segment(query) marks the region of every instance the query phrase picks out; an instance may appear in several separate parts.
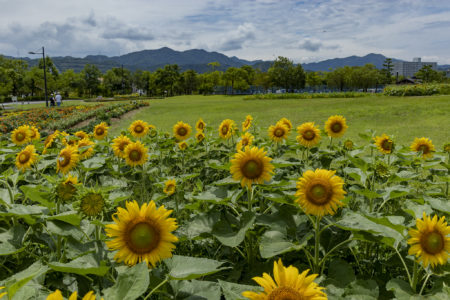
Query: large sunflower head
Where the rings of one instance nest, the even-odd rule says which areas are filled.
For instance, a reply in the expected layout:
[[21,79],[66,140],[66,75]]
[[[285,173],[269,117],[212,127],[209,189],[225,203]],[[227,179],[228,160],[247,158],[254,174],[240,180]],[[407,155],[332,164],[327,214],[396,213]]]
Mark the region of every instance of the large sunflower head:
[[180,121],[176,124],[174,125],[173,130],[174,135],[177,140],[185,140],[190,137],[191,131],[191,126],[188,124],[181,121]]
[[39,141],[41,136],[38,130],[35,126],[30,126],[30,136],[31,140],[34,140]]
[[149,125],[148,123],[141,120],[136,120],[130,125],[128,129],[131,134],[135,137],[139,137],[138,138],[145,136],[148,133],[149,129]]
[[73,134],[77,137],[79,137],[77,138],[81,140],[84,139],[89,139],[89,136],[86,132],[82,131],[78,131]]
[[439,219],[436,215],[432,218],[428,216],[423,211],[423,219],[417,219],[416,222],[417,229],[410,229],[408,234],[412,237],[407,241],[411,246],[409,250],[409,255],[416,255],[426,268],[429,264],[433,267],[439,264],[444,265],[448,262],[448,254],[450,251],[450,237],[447,236],[450,234],[450,226],[448,226],[444,216]]
[[242,121],[242,131],[247,131],[251,126],[253,118],[251,115],[247,115],[245,120],[244,121],[243,123]]
[[254,138],[254,136],[248,132],[245,133],[245,134],[241,136],[239,143],[238,141],[236,148],[238,152],[247,146],[251,146]]
[[95,143],[89,139],[85,138],[81,140],[80,140],[77,145],[79,152],[80,156],[80,160],[83,160],[88,158],[92,156],[94,152],[94,147]]
[[70,173],[69,176],[63,181],[59,183],[56,187],[56,196],[64,202],[67,202],[72,199],[75,195],[77,191],[76,187],[78,183],[78,181],[77,177],[73,176]]
[[178,148],[183,151],[187,149],[188,145],[185,141],[181,141],[183,142],[178,143]]
[[234,134],[235,128],[236,126],[234,121],[230,119],[226,119],[224,120],[223,120],[219,127],[219,136],[224,139],[228,139]]
[[106,235],[113,239],[105,243],[111,251],[118,250],[114,257],[116,261],[123,262],[128,265],[134,265],[140,262],[145,261],[149,267],[151,266],[155,267],[157,263],[163,259],[168,258],[172,256],[172,252],[175,247],[173,243],[178,241],[178,238],[171,233],[178,228],[175,218],[167,218],[172,211],[164,208],[164,206],[157,208],[154,202],[144,203],[140,208],[136,201],[126,203],[126,209],[119,207],[113,217],[115,224],[110,224],[106,225]]
[[138,141],[134,143],[129,143],[125,148],[124,152],[124,156],[127,164],[133,167],[138,165],[142,165],[146,162],[148,158],[148,153],[147,155],[148,149],[139,141]]
[[11,139],[14,144],[18,145],[22,145],[27,143],[31,141],[31,136],[32,134],[29,126],[27,125],[22,125],[11,132]]
[[33,145],[28,145],[16,155],[16,165],[19,170],[24,171],[29,168],[31,168],[31,165],[35,163],[37,160],[38,154],[36,153],[35,146]]
[[430,139],[423,137],[421,138],[415,138],[415,139],[411,146],[411,150],[416,152],[421,153],[423,158],[431,158],[433,155],[434,150],[435,152],[435,148]]
[[302,178],[299,178],[297,184],[296,201],[302,208],[306,214],[310,214],[318,216],[323,216],[327,214],[333,215],[339,207],[343,205],[341,201],[346,193],[343,189],[344,182],[341,178],[335,175],[335,171],[320,169],[316,169],[315,171],[309,170],[304,173]]
[[299,270],[293,266],[285,267],[280,258],[278,262],[274,262],[273,277],[264,272],[262,277],[254,277],[253,280],[257,282],[260,286],[264,288],[264,291],[260,293],[249,291],[243,292],[242,295],[247,298],[253,300],[301,300],[305,299],[318,300],[323,300],[327,299],[326,294],[321,290],[325,289],[313,281],[319,275],[317,274],[308,275],[309,269],[299,274]]
[[205,134],[201,131],[200,131],[196,133],[195,137],[197,142],[200,143],[205,139]]
[[298,135],[297,137],[297,141],[302,145],[309,148],[312,147],[316,146],[319,142],[321,138],[320,134],[320,130],[315,126],[313,122],[306,122],[308,123],[304,123],[298,127],[297,128]]
[[268,133],[271,140],[278,143],[278,142],[282,142],[283,140],[287,139],[289,133],[289,129],[288,128],[284,123],[278,122],[275,126],[273,125],[270,126],[268,130]]
[[290,120],[286,118],[283,117],[283,118],[278,121],[277,123],[281,123],[285,125],[288,129],[290,131],[292,130],[293,126]]
[[[56,291],[52,293],[47,296],[46,300],[64,300],[64,299],[60,290],[57,289]],[[83,300],[96,300],[96,297],[93,291],[89,291],[82,299]],[[77,291],[76,291],[72,293],[68,299],[69,300],[76,300],[78,299],[78,295]]]
[[382,136],[377,136],[374,138],[375,144],[380,152],[384,154],[391,154],[394,148],[394,144],[392,140],[388,135],[384,134],[380,135]]
[[128,137],[124,135],[120,135],[114,139],[113,140],[112,148],[114,152],[115,155],[120,158],[125,158],[125,149],[128,144],[132,143],[132,142]]
[[95,126],[93,131],[93,135],[95,139],[100,140],[104,139],[107,135],[108,130],[109,128],[105,122],[101,122],[101,123]]
[[92,189],[88,189],[82,193],[79,199],[79,206],[80,212],[89,217],[94,217],[100,215],[103,211],[106,205],[106,197],[99,191]]
[[265,181],[269,181],[273,173],[274,166],[269,162],[273,159],[265,155],[268,153],[262,149],[255,147],[250,148],[249,146],[246,146],[244,151],[239,151],[235,154],[233,159],[231,160],[231,164],[230,171],[232,175],[234,180],[241,181],[241,185],[250,188],[253,183],[261,184]]
[[330,137],[334,138],[338,138],[344,135],[344,134],[348,127],[346,123],[346,119],[343,116],[337,115],[333,116],[330,116],[326,122],[325,125],[325,130]]
[[196,125],[196,127],[195,125],[197,131],[203,131],[205,129],[206,125],[206,124],[202,119],[201,117],[197,122]]
[[65,174],[73,168],[75,167],[79,160],[78,148],[75,146],[67,146],[61,150],[57,158],[57,171],[62,173]]
[[176,187],[176,181],[172,179],[171,180],[167,180],[164,184],[164,187],[163,192],[169,196],[175,193]]

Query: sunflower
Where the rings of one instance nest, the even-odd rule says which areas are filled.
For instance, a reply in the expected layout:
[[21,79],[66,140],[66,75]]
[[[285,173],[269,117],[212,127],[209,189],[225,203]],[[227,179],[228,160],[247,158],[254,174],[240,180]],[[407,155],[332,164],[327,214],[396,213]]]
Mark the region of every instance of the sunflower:
[[31,138],[31,131],[28,125],[23,125],[12,131],[11,135],[11,139],[14,144],[18,145],[22,145],[27,143],[30,142]]
[[86,215],[91,217],[99,215],[103,210],[105,206],[105,199],[103,195],[99,192],[92,190],[88,190],[87,192],[83,194],[80,198],[80,211]]
[[268,130],[268,133],[271,140],[278,143],[278,142],[282,142],[283,140],[287,139],[289,132],[289,130],[287,126],[282,123],[278,122],[275,126],[273,125],[270,126]]
[[149,129],[149,136],[152,138],[156,137],[157,135],[158,134],[155,126],[151,124],[150,123],[148,127]]
[[306,122],[308,123],[304,123],[298,127],[297,128],[298,133],[297,140],[300,144],[306,147],[313,147],[318,144],[321,138],[320,134],[320,130],[316,127],[315,126],[313,122]]
[[148,123],[141,120],[136,120],[130,125],[128,129],[131,134],[135,137],[139,138],[144,136],[148,133],[149,129],[149,125]]
[[341,178],[335,175],[335,171],[320,169],[316,169],[315,171],[309,170],[304,173],[302,178],[299,178],[297,184],[296,201],[303,209],[305,213],[320,216],[327,214],[333,215],[339,206],[344,205],[341,201],[346,193],[343,189],[344,182]]
[[125,147],[124,154],[124,158],[126,159],[126,163],[131,166],[133,167],[138,165],[142,165],[146,162],[148,158],[148,154],[147,153],[148,149],[139,141],[138,141],[134,143],[130,143]]
[[113,150],[115,155],[120,158],[125,158],[125,153],[124,151],[127,145],[133,142],[125,135],[121,135],[112,140],[112,143],[113,141],[112,148]]
[[69,175],[64,182],[61,182],[57,185],[56,190],[56,194],[63,202],[67,202],[72,199],[74,195],[75,195],[77,190],[76,186],[78,182],[78,181],[77,177],[73,176],[69,174]]
[[185,140],[190,137],[191,131],[191,126],[188,124],[181,121],[174,125],[173,130],[174,136],[175,136],[177,140]]
[[226,120],[223,120],[219,127],[219,134],[221,138],[225,139],[229,139],[234,132],[235,128],[235,123],[233,120],[229,119],[224,119]]
[[380,152],[384,154],[391,154],[394,148],[394,144],[392,140],[388,135],[384,134],[380,135],[382,136],[377,136],[374,138],[375,144]]
[[78,148],[75,146],[68,146],[63,149],[60,152],[57,159],[57,169],[58,173],[59,171],[65,174],[69,171],[74,167],[75,167],[79,160]]
[[343,116],[337,115],[333,116],[330,116],[326,122],[325,125],[325,130],[330,137],[334,138],[338,138],[344,135],[344,134],[348,127],[346,124],[346,120]]
[[126,202],[126,210],[119,207],[113,217],[115,224],[107,224],[105,230],[107,236],[113,239],[105,243],[111,251],[118,250],[114,257],[116,261],[124,263],[131,266],[143,261],[145,261],[149,267],[151,266],[155,267],[157,263],[163,259],[168,258],[172,256],[172,252],[175,247],[173,243],[179,240],[171,232],[177,229],[176,219],[168,217],[172,211],[164,208],[164,206],[157,208],[153,200],[149,204],[145,203],[140,207],[136,201]]
[[245,120],[246,121],[242,122],[242,131],[247,131],[251,126],[251,125],[253,118],[251,115],[247,115]]
[[95,126],[93,131],[93,135],[95,139],[100,140],[104,139],[106,136],[109,128],[105,122],[101,122],[101,123]]
[[[0,292],[0,300],[3,296],[7,295],[7,292]],[[0,287],[0,290],[4,289],[6,287]]]
[[423,212],[423,219],[417,219],[416,222],[417,229],[410,229],[408,234],[412,237],[407,241],[411,246],[408,252],[409,255],[416,255],[426,268],[429,264],[433,267],[439,264],[444,265],[448,262],[448,254],[450,250],[450,237],[447,236],[450,234],[450,226],[448,226],[444,216],[439,219],[436,215],[432,218],[427,216],[425,212]]
[[247,132],[243,135],[242,135],[240,140],[237,144],[237,151],[239,151],[247,146],[251,146],[254,138],[254,136],[248,132]]
[[30,128],[29,126],[30,132],[30,136],[31,140],[38,140],[36,141],[40,140],[40,134],[38,130],[35,126],[31,126]]
[[29,168],[30,168],[32,164],[34,164],[37,160],[38,155],[35,151],[35,146],[33,145],[28,145],[21,151],[17,154],[16,159],[16,165],[19,170],[24,171]]
[[269,181],[273,172],[274,166],[269,162],[273,159],[266,156],[267,152],[262,149],[255,147],[250,148],[249,146],[245,146],[245,151],[240,151],[234,155],[234,159],[231,160],[231,164],[230,171],[232,175],[234,180],[238,180],[241,181],[241,185],[250,188],[253,183],[257,183],[261,184],[265,181]]
[[186,142],[183,141],[179,143],[178,144],[179,149],[183,151],[187,149],[188,145]]
[[[60,290],[57,289],[56,291],[52,293],[47,296],[46,300],[64,300],[64,299]],[[93,291],[89,291],[82,299],[83,300],[96,300],[96,297]],[[77,300],[78,293],[76,291],[72,293],[68,299],[69,300]]]
[[353,141],[352,141],[348,139],[344,142],[344,149],[349,150],[353,150],[354,146],[354,145]]
[[198,143],[202,142],[205,138],[205,134],[202,132],[197,132],[195,136],[196,139]]
[[196,127],[195,125],[197,131],[203,131],[205,129],[206,125],[206,124],[202,119],[201,117],[197,122],[196,125]]
[[435,148],[430,139],[423,137],[421,138],[415,138],[415,139],[411,146],[411,150],[417,152],[421,152],[423,158],[431,158],[433,155],[434,150],[435,152]]
[[89,135],[85,132],[83,131],[78,131],[73,134],[81,140],[84,139],[89,139]]
[[291,121],[289,119],[282,117],[284,118],[280,119],[277,123],[281,123],[285,125],[288,128],[289,132],[291,131],[293,126],[292,125]]
[[94,147],[95,143],[92,141],[86,138],[85,138],[81,140],[77,144],[80,155],[80,160],[83,160],[88,158],[92,156],[94,152]]
[[78,184],[78,178],[76,176],[72,176],[70,173],[64,182],[64,184],[70,184],[74,185]]
[[326,294],[321,290],[325,289],[313,281],[319,275],[317,274],[308,275],[309,269],[299,274],[299,270],[293,266],[285,267],[280,258],[278,262],[274,262],[274,270],[273,268],[274,278],[264,272],[262,277],[254,277],[253,280],[257,282],[260,286],[264,288],[264,291],[260,293],[249,291],[243,292],[242,295],[247,298],[253,300],[270,300],[275,299],[297,300],[304,299],[319,300],[323,300],[327,299]]
[[163,192],[169,196],[175,193],[176,185],[176,181],[172,179],[173,180],[167,180],[164,187]]
[[446,143],[443,147],[443,151],[447,153],[450,153],[450,143]]
[[44,142],[44,149],[43,154],[45,154],[47,149],[53,146],[53,143],[54,141],[58,136],[60,132],[57,129],[55,132],[47,136]]

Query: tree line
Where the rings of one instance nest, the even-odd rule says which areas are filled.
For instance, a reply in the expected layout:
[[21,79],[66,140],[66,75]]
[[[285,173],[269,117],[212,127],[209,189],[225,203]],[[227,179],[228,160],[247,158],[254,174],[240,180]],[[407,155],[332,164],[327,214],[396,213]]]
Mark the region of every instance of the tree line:
[[[50,58],[46,56],[47,85],[49,91],[58,91],[66,97],[73,96],[83,97],[108,96],[127,94],[137,91],[146,96],[171,96],[183,94],[211,94],[262,93],[279,90],[286,92],[329,90],[361,90],[366,91],[370,88],[377,88],[382,85],[394,83],[396,79],[391,74],[393,66],[391,59],[386,59],[382,69],[378,69],[372,64],[356,67],[347,66],[334,69],[327,72],[305,72],[300,63],[295,65],[291,59],[279,56],[266,72],[248,65],[240,67],[230,67],[224,72],[216,69],[221,65],[217,62],[208,63],[210,70],[205,73],[198,73],[193,70],[181,71],[179,66],[175,64],[165,66],[153,72],[140,70],[133,72],[123,67],[113,68],[103,73],[94,65],[86,64],[81,72],[77,73],[70,69],[60,73]],[[37,66],[29,67],[26,61],[15,59],[10,59],[0,56],[0,99],[4,100],[13,96],[43,99],[44,89],[43,58]],[[430,66],[425,66],[415,75],[425,82],[441,82],[446,80],[444,73],[432,70]]]

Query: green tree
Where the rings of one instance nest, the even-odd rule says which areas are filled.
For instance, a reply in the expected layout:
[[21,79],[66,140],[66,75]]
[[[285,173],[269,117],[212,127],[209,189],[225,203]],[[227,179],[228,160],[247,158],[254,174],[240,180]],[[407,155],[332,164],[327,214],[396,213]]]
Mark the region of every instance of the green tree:
[[112,68],[106,72],[103,78],[103,84],[109,95],[123,94],[127,94],[131,93],[132,89],[131,83],[132,81],[131,77],[131,73],[128,69],[122,68]]
[[261,70],[257,69],[255,73],[254,85],[263,88],[264,92],[268,90],[271,86],[271,80],[270,76],[268,72],[262,72]]
[[147,96],[149,92],[150,76],[151,73],[148,71],[136,70],[132,75],[132,85],[137,89],[143,91]]
[[285,57],[279,56],[274,62],[272,66],[268,71],[272,82],[274,86],[283,88],[290,93],[294,89],[299,89],[304,88],[306,76],[304,70],[300,64],[294,65],[293,61]]
[[175,92],[175,88],[176,88],[180,78],[179,66],[175,64],[171,65],[165,65],[163,69],[156,70],[156,74],[155,83],[160,91],[161,94],[165,94],[167,90],[168,96],[174,96]]
[[340,91],[342,91],[346,88],[350,87],[351,77],[352,71],[351,67],[347,66],[343,67],[340,67],[333,70],[332,70],[326,74],[326,80],[328,87],[332,88],[336,88]]
[[245,70],[239,68],[233,67],[229,67],[223,75],[222,78],[224,83],[225,89],[225,95],[227,92],[228,87],[231,87],[231,93],[233,96],[235,89],[243,91],[248,89],[249,85],[245,79],[246,79],[247,73]]
[[79,74],[75,73],[73,69],[68,69],[59,75],[57,82],[57,89],[63,94],[65,98],[69,97],[70,93],[76,92],[82,85],[82,81],[81,74]]
[[444,77],[442,73],[432,69],[431,65],[425,65],[415,74],[416,78],[422,79],[421,80],[425,83],[436,82],[440,82],[444,81]]
[[197,91],[198,87],[197,73],[193,70],[186,70],[181,74],[180,78],[181,82],[181,86],[184,93],[185,94],[189,95]]
[[306,78],[306,83],[307,83],[309,87],[313,88],[314,92],[316,89],[316,88],[322,84],[322,79],[319,73],[320,72],[308,72]]
[[383,64],[383,68],[381,70],[382,77],[384,77],[381,83],[385,84],[389,84],[392,83],[392,76],[393,66],[392,59],[390,58],[386,58]]
[[87,94],[91,97],[96,94],[99,90],[100,87],[102,74],[100,70],[99,70],[97,66],[89,64],[86,64],[81,72],[82,84],[83,89],[87,90]]
[[216,69],[220,67],[220,63],[218,62],[211,62],[207,64],[209,65],[208,66],[212,67],[211,68],[211,72],[214,72]]

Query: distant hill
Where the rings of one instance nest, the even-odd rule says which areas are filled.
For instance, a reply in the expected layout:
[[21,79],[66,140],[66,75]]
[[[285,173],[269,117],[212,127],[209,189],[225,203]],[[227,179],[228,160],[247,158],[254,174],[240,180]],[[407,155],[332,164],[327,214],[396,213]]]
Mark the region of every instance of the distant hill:
[[[51,57],[58,70],[63,71],[68,69],[72,69],[76,72],[80,72],[86,64],[94,64],[103,72],[115,67],[122,67],[134,71],[139,69],[153,71],[168,64],[177,64],[182,71],[192,69],[200,73],[202,73],[212,70],[208,63],[213,62],[219,62],[221,66],[217,69],[224,71],[230,67],[240,67],[244,65],[250,65],[263,71],[267,71],[274,62],[259,60],[251,61],[240,59],[234,56],[230,57],[218,52],[210,52],[200,49],[195,49],[183,51],[178,51],[165,47],[154,50],[146,50],[134,52],[119,56],[110,57],[102,55],[89,55],[83,58],[78,58],[69,56],[61,57]],[[381,69],[386,57],[380,54],[371,53],[365,56],[351,56],[343,58],[338,58],[330,59],[318,62],[301,64],[306,71],[328,71],[339,67],[350,66],[362,66],[369,63],[374,64],[377,68]],[[32,67],[38,63],[38,59],[20,58],[26,60]],[[437,68],[444,70],[450,69],[450,65],[444,65]],[[400,61],[397,58],[392,61]]]

